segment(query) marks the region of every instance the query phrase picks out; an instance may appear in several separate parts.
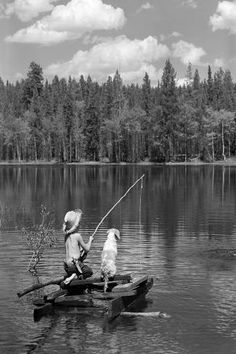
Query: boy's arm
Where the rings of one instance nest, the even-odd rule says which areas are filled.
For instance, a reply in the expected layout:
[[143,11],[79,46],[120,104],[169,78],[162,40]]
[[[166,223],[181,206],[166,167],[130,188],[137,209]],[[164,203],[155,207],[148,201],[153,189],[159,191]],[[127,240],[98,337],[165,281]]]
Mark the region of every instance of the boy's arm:
[[91,235],[88,242],[86,244],[84,241],[81,235],[79,233],[78,235],[78,242],[81,247],[87,252],[89,252],[89,250],[90,250],[93,239],[93,238]]

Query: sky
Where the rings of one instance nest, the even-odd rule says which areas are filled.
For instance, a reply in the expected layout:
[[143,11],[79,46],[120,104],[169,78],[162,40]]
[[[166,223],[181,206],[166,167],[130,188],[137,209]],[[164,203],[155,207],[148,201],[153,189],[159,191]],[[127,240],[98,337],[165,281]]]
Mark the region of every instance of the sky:
[[118,69],[125,84],[136,83],[141,84],[146,71],[151,79],[152,85],[156,85],[161,78],[165,62],[169,58],[175,69],[179,84],[185,81],[188,63],[191,63],[193,74],[197,68],[202,80],[207,77],[208,64],[214,73],[221,67],[225,70],[230,69],[234,82],[236,82],[236,0],[219,1],[215,0],[65,0],[0,0],[0,77],[5,81],[14,82],[26,77],[30,64],[33,60],[42,67],[44,77],[50,81],[55,75],[66,78],[71,77],[77,79],[82,75],[89,76],[100,83],[106,81],[109,75],[113,77],[116,70]]

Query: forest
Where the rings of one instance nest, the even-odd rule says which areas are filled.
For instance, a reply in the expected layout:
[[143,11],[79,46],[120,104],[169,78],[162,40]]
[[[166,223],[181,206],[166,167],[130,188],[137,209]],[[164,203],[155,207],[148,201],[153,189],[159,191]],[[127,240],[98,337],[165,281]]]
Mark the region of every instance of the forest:
[[149,76],[145,72],[142,85],[134,84],[124,85],[119,71],[114,72],[114,77],[108,76],[107,81],[101,84],[92,80],[89,75],[86,79],[82,74],[78,80],[71,77],[67,80],[56,75],[50,83],[44,78],[41,66],[34,62],[30,63],[26,78],[14,83],[4,82],[0,77],[0,161],[29,162],[45,161],[62,163],[96,161],[107,163],[132,162],[168,162],[189,161],[197,159],[207,162],[226,159],[236,154],[236,85],[233,81],[230,71],[219,68],[214,74],[210,66],[206,69],[206,79],[202,80],[197,69],[193,72],[191,62],[186,69],[186,84],[177,86],[176,71],[168,58],[164,65],[162,77],[157,86],[152,86]]

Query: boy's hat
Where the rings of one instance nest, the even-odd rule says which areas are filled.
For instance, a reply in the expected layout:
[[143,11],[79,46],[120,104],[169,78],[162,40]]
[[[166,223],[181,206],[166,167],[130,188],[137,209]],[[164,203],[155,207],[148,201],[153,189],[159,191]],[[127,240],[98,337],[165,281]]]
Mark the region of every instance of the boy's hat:
[[67,212],[64,218],[63,229],[63,230],[67,235],[73,233],[79,225],[80,219],[81,219],[82,211],[79,209],[75,209],[77,210],[69,211]]

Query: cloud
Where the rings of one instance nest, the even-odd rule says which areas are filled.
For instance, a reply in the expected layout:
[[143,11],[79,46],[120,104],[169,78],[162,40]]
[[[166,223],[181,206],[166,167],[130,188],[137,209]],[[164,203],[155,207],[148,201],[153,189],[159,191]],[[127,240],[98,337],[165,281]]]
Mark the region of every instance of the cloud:
[[137,13],[140,13],[141,11],[148,10],[152,9],[154,6],[152,5],[148,2],[143,4],[138,8]]
[[178,87],[182,86],[186,86],[190,83],[188,78],[184,77],[185,78],[180,78],[176,79],[176,84]]
[[146,72],[151,80],[151,84],[155,86],[161,80],[163,73],[163,69],[161,69],[157,70],[155,66],[150,64],[148,65],[144,64],[137,70],[132,71],[122,72],[121,76],[124,83],[136,83],[140,85],[143,83],[143,79]]
[[171,36],[174,37],[178,37],[182,36],[179,32],[173,31],[175,32],[172,32]]
[[25,77],[22,73],[18,72],[14,75],[15,80],[16,80],[20,81],[24,79]]
[[168,35],[161,34],[160,37],[161,41],[167,40],[174,37],[175,38],[183,36],[178,32],[175,31],[170,34],[166,34]]
[[201,62],[201,57],[205,55],[206,55],[206,53],[201,47],[197,47],[190,43],[181,40],[176,43],[172,44],[173,54],[173,56],[179,58],[183,64],[187,65],[189,63],[193,64],[202,65],[206,65]]
[[69,34],[68,32],[57,31],[49,30],[49,28],[39,21],[35,24],[25,29],[20,30],[13,35],[14,36],[9,36],[5,39],[7,42],[30,43],[37,43],[46,45],[51,44],[53,44],[68,40],[69,39],[73,39],[72,33]]
[[197,1],[195,0],[183,0],[182,3],[182,5],[186,5],[192,7],[193,8],[197,8]]
[[224,59],[220,58],[216,58],[214,61],[214,66],[220,68],[221,67],[222,69],[225,65],[225,63]]
[[55,5],[51,5],[59,0],[36,0],[38,1],[32,0],[16,0],[12,2],[5,5],[4,12],[7,17],[14,15],[24,22],[30,21],[32,19],[38,17],[38,15],[44,12],[48,12],[52,10],[54,6]]
[[209,22],[211,26],[213,31],[226,29],[227,31],[228,29],[231,34],[236,34],[236,0],[232,1],[225,1],[219,2],[217,6],[216,13],[211,16]]
[[125,22],[125,16],[123,10],[119,8],[114,8],[110,5],[105,4],[100,0],[72,0],[65,5],[59,5],[54,7],[50,15],[44,17],[32,25],[26,28],[20,30],[11,36],[6,37],[6,41],[13,42],[28,43],[51,44],[57,43],[68,40],[79,38],[85,34],[97,30],[108,30],[121,28]]
[[69,61],[50,65],[43,71],[47,76],[52,77],[55,75],[66,77],[73,76],[71,77],[79,78],[82,73],[85,76],[90,75],[94,79],[100,82],[105,82],[109,74],[111,77],[118,68],[124,81],[131,82],[141,82],[146,71],[154,81],[161,77],[155,67],[157,61],[168,56],[169,54],[169,50],[167,46],[159,43],[156,38],[150,36],[142,40],[131,40],[124,36],[119,36],[115,38],[108,38],[102,42],[94,45],[92,48],[86,51],[79,50]]
[[5,8],[4,4],[1,4],[0,2],[0,19],[2,19],[7,17],[5,12]]

